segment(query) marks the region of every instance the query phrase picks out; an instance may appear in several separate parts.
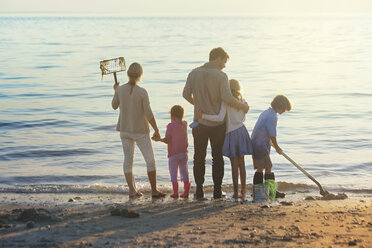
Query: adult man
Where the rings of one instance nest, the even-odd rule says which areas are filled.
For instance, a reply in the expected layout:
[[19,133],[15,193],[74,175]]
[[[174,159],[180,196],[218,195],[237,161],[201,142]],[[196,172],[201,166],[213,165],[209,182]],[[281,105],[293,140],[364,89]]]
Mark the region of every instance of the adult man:
[[[200,67],[196,68],[189,73],[183,92],[183,97],[189,102],[194,105],[194,110],[198,110],[206,114],[215,115],[219,113],[222,101],[235,108],[248,112],[249,108],[247,104],[241,103],[232,96],[229,85],[227,75],[221,70],[224,68],[229,56],[223,48],[219,47],[211,50],[209,57],[209,62]],[[214,184],[213,198],[217,199],[222,197],[221,185],[224,174],[224,161],[222,155],[222,149],[224,141],[226,128],[225,122],[213,122],[201,119],[200,118],[198,127],[193,128],[192,132],[194,140],[194,165],[193,169],[196,186],[196,198],[200,199],[204,198],[204,193],[203,189],[205,170],[205,162],[206,152],[209,140],[211,145],[212,159],[212,176]]]

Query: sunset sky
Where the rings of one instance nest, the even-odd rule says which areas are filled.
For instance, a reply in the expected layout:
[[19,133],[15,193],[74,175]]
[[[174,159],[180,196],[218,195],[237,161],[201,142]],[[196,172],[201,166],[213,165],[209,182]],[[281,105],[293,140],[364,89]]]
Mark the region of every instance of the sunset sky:
[[270,14],[275,13],[367,13],[372,13],[372,0],[228,0],[230,1],[222,0],[155,0],[157,1],[146,0],[79,0],[0,0],[0,13],[64,13],[109,14],[142,15],[172,15],[195,14],[219,14],[241,15],[261,13],[266,13]]

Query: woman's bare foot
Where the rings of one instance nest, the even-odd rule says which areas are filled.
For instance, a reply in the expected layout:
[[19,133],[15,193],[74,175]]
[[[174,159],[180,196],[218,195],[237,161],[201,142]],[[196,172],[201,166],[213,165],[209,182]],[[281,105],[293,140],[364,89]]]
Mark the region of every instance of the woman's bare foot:
[[152,197],[165,197],[166,195],[166,194],[157,190],[152,192]]
[[137,191],[138,192],[130,193],[129,196],[131,198],[139,197],[143,196],[143,194]]

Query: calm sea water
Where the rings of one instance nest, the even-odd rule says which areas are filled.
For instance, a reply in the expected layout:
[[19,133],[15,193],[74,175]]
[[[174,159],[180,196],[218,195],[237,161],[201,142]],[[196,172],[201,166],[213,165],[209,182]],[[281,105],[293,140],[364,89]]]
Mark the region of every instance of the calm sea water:
[[[250,133],[259,114],[268,107],[273,97],[279,93],[287,95],[293,103],[293,110],[278,117],[278,141],[285,152],[302,166],[324,186],[336,190],[359,190],[372,192],[372,138],[372,16],[327,16],[185,17],[97,17],[45,16],[0,16],[0,192],[19,191],[29,192],[80,191],[107,192],[126,191],[122,168],[123,156],[119,134],[115,129],[118,113],[111,108],[113,76],[109,75],[101,79],[99,64],[100,60],[124,56],[128,65],[136,60],[144,66],[144,75],[140,84],[148,90],[153,111],[162,135],[169,120],[169,110],[175,103],[185,106],[187,122],[192,122],[192,107],[182,97],[183,86],[190,70],[206,62],[210,49],[219,46],[225,47],[230,56],[225,73],[241,82],[245,97],[251,107],[245,123]],[[272,151],[272,158],[277,180],[291,183],[315,185],[286,160]],[[156,158],[159,184],[169,186],[166,146],[161,143],[153,143]],[[148,188],[146,170],[141,153],[136,149],[134,170],[139,187]],[[253,173],[251,157],[246,157],[247,176],[248,184],[252,181]],[[224,184],[231,184],[230,161],[226,159]],[[207,156],[206,185],[211,185],[211,156]],[[189,129],[190,159],[189,170],[192,177],[193,139]],[[119,81],[126,82],[126,73],[118,73]]]

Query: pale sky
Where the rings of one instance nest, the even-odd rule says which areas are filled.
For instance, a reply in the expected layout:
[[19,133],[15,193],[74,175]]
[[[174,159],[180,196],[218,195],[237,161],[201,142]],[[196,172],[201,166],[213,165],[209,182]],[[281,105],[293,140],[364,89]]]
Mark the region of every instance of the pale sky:
[[149,15],[173,15],[196,14],[225,14],[238,15],[268,13],[268,14],[279,13],[296,13],[300,14],[305,13],[372,13],[372,0],[0,0],[0,13],[72,13],[101,14]]

